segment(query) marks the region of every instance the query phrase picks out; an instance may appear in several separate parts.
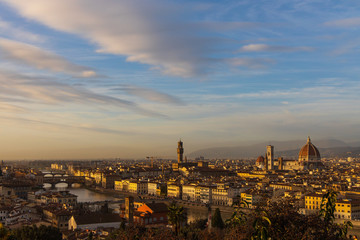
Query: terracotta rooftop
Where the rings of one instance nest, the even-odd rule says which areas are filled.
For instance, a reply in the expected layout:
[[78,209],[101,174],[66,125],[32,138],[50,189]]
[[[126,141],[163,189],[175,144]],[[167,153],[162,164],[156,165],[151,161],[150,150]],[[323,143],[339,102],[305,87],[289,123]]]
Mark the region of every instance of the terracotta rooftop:
[[74,216],[74,217],[76,221],[77,225],[89,224],[104,223],[117,222],[121,222],[122,220],[122,219],[119,214],[106,214],[90,213],[92,214],[87,214],[76,216]]

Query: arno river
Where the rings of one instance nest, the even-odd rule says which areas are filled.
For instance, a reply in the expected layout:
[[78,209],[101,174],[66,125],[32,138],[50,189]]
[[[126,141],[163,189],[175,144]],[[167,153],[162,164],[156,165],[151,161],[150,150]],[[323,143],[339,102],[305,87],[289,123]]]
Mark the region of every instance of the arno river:
[[[113,197],[110,195],[99,193],[89,190],[85,188],[77,187],[75,186],[71,188],[67,188],[67,184],[65,183],[60,183],[56,185],[56,190],[60,191],[61,190],[66,190],[75,195],[78,196],[78,202],[94,202],[110,200],[118,200],[118,199]],[[48,189],[52,186],[49,184],[44,184],[44,188]]]

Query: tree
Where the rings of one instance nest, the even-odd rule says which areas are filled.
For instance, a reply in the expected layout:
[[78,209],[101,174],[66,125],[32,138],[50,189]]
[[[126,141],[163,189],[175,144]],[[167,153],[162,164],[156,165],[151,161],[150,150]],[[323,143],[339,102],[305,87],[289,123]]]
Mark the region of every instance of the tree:
[[226,225],[235,227],[238,226],[245,224],[247,220],[246,214],[243,210],[242,212],[242,208],[248,208],[249,205],[247,201],[243,200],[241,200],[239,204],[235,209],[230,219],[226,220]]
[[261,211],[259,215],[256,218],[253,224],[254,232],[252,235],[251,240],[268,240],[269,238],[269,227],[271,226],[271,222],[269,218],[268,219],[267,214],[265,211]]
[[321,202],[319,214],[321,218],[322,217],[326,224],[333,223],[333,222],[335,218],[334,213],[336,208],[337,194],[338,193],[331,189],[326,193],[324,194]]
[[345,220],[343,224],[333,224],[335,219],[335,215],[334,214],[336,210],[337,192],[336,193],[333,189],[329,189],[327,193],[324,194],[322,200],[320,208],[319,215],[323,220],[326,226],[324,230],[327,235],[331,229],[335,229],[335,234],[338,238],[339,239],[346,239],[347,231],[348,233],[348,228],[352,228],[353,224],[349,221],[345,222]]
[[9,235],[10,237],[11,232],[7,229],[3,227],[2,223],[0,223],[0,239],[8,239]]
[[120,228],[115,231],[114,231],[105,239],[108,240],[174,240],[179,239],[174,236],[173,232],[169,229],[164,227],[162,228],[146,228],[142,226],[138,225],[133,225],[129,226],[126,226],[124,230]]
[[221,212],[220,212],[219,208],[216,208],[216,209],[211,221],[211,227],[216,228],[223,229],[225,225],[224,224],[223,220],[221,216]]
[[108,202],[105,202],[103,206],[101,206],[100,212],[104,214],[110,213],[109,206],[108,207]]
[[119,229],[124,230],[125,230],[126,226],[125,221],[121,221],[119,228]]
[[203,240],[201,237],[201,232],[206,229],[206,227],[208,219],[199,219],[182,228],[180,233],[180,237],[181,239],[198,240]]
[[180,231],[181,227],[181,226],[186,219],[187,219],[185,213],[184,208],[180,206],[178,206],[174,203],[172,203],[168,208],[168,217],[169,223],[173,225],[175,230],[176,235],[178,235]]
[[347,222],[343,221],[345,222],[341,225],[339,225],[339,229],[337,235],[339,238],[340,239],[347,239],[347,237],[348,229],[353,227],[353,223],[352,225],[351,221],[345,221]]
[[25,226],[21,228],[13,230],[12,235],[16,238],[14,239],[29,240],[44,240],[42,239],[51,240],[60,240],[62,239],[62,235],[58,228],[48,226],[40,225],[42,226],[38,227],[35,225],[31,226]]
[[88,236],[88,240],[93,240],[93,236],[94,236],[92,231],[91,231]]

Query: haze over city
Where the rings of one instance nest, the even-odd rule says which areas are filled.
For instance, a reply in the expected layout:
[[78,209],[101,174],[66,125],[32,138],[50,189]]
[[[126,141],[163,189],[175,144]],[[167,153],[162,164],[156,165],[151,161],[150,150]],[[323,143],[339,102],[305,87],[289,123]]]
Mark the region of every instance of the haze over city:
[[176,156],[174,145],[180,138],[184,140],[186,154],[201,148],[235,146],[269,141],[303,140],[310,134],[313,141],[325,139],[338,139],[348,143],[359,142],[360,131],[359,32],[359,1],[195,1],[153,1],[37,0],[0,0],[0,129],[1,159],[52,159],[116,157],[126,158],[151,156]]

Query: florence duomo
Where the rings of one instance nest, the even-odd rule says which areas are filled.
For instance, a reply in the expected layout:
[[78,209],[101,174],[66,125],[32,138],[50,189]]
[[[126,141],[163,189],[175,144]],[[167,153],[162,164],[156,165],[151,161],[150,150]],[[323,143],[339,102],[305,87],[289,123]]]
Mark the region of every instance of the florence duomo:
[[324,166],[321,160],[320,152],[314,144],[313,145],[309,136],[306,143],[299,152],[297,160],[285,159],[282,157],[277,158],[279,159],[274,159],[274,146],[270,145],[267,146],[267,150],[264,158],[263,156],[259,156],[256,161],[256,166],[261,169],[266,170],[307,170],[322,169]]

